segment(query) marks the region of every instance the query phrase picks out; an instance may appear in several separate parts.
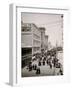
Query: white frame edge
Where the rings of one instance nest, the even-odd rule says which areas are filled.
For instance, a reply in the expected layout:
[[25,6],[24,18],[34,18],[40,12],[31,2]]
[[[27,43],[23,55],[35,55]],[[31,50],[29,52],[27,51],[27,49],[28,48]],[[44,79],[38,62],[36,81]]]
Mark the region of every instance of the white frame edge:
[[12,85],[16,85],[17,81],[16,83],[16,6],[14,4],[10,4],[9,11],[9,25],[10,23],[9,28],[9,51],[10,49],[9,54],[10,54],[9,57],[9,84]]
[[45,8],[37,7],[31,7],[30,5],[30,7],[22,5],[14,4],[10,4],[9,11],[9,55],[10,53],[9,58],[9,84],[13,86],[17,86],[18,85],[17,78],[18,80],[17,75],[17,25],[16,18],[17,20],[16,15],[16,7],[23,7],[21,6],[28,8],[26,7],[31,8],[35,8],[39,9],[37,8],[44,9],[49,9],[60,10],[64,10],[68,11],[70,9],[62,8],[64,9],[56,8],[47,8],[43,7]]

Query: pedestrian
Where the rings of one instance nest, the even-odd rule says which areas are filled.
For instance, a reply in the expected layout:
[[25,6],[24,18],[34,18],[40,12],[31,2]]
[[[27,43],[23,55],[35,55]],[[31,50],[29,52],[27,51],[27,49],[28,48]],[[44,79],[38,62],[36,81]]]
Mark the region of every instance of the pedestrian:
[[39,60],[38,66],[41,66],[41,62]]
[[32,67],[33,69],[34,71],[34,63]]
[[60,69],[59,73],[60,71],[60,75],[63,75],[63,72],[61,68]]
[[29,66],[29,71],[32,71],[32,65]]
[[45,65],[45,61],[43,59],[43,65]]
[[49,64],[51,69],[52,69],[52,64],[51,63]]
[[37,68],[36,70],[36,74],[40,74],[41,72],[40,73],[40,68]]
[[46,62],[48,66],[48,59]]
[[37,69],[37,65],[35,63],[34,70],[36,70]]

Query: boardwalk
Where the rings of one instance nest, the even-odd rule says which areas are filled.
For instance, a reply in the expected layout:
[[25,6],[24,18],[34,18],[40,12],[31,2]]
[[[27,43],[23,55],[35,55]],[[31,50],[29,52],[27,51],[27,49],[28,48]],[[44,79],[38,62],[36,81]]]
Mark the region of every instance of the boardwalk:
[[45,61],[45,65],[38,66],[38,61],[34,61],[33,63],[32,61],[32,64],[36,64],[39,69],[40,67],[40,74],[37,75],[36,72],[36,70],[29,71],[27,66],[23,68],[22,69],[22,77],[37,76],[50,76],[57,75],[60,69],[61,68],[56,68],[54,67],[50,68],[49,64],[48,66],[46,62]]

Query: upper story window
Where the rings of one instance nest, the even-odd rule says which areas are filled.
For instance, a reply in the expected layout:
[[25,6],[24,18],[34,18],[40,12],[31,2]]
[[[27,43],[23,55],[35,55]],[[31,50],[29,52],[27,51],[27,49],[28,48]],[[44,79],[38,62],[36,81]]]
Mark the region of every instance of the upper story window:
[[22,32],[24,32],[31,31],[31,25],[29,24],[23,24],[21,28]]
[[22,32],[32,31],[31,30],[31,28],[29,27],[22,27]]

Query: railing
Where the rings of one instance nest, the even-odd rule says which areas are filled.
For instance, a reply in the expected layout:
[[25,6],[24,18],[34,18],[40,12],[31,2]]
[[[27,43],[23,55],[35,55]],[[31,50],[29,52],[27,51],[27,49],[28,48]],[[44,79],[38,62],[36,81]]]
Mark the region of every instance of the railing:
[[22,56],[22,60],[28,59],[32,57],[32,54],[29,54]]

